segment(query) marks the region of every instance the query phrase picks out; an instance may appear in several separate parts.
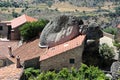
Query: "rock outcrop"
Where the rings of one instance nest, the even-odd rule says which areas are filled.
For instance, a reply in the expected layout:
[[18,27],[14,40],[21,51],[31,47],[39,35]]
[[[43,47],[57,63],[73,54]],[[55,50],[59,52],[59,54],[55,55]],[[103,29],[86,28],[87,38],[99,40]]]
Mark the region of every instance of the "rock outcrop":
[[84,24],[82,23],[84,22],[80,19],[76,17],[72,16],[69,16],[63,15],[58,17],[57,17],[53,20],[48,23],[43,30],[40,37],[40,42],[39,46],[42,47],[52,47],[60,44],[70,40],[74,38],[80,34],[80,30],[78,29],[80,29],[80,25]]
[[84,50],[82,58],[84,63],[88,65],[95,65],[93,66],[99,65],[99,60],[100,62],[99,57],[99,53],[98,55],[99,51],[99,40],[102,36],[103,38],[103,33],[98,24],[94,22],[93,22],[89,24],[86,32],[86,38]]
[[115,40],[118,42],[120,42],[120,28],[117,28],[117,34],[115,36]]
[[116,61],[112,63],[110,72],[111,72],[114,79],[112,80],[118,80],[119,75],[120,77],[119,71],[120,73],[120,62],[118,61]]
[[87,39],[94,39],[92,40],[101,39],[99,38],[103,37],[103,33],[101,29],[100,28],[100,27],[97,23],[93,22],[88,25],[88,29],[86,35],[87,35]]

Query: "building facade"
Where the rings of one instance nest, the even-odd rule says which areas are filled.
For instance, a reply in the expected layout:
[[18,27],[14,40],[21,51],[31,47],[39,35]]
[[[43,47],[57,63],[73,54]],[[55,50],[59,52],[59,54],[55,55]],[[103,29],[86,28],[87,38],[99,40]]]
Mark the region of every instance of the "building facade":
[[62,53],[53,57],[40,61],[40,70],[45,71],[51,70],[49,71],[57,70],[61,70],[63,68],[67,68],[71,69],[69,68],[74,67],[78,69],[79,68],[82,61],[82,55],[84,47],[84,44],[82,44],[82,45],[78,47],[68,51]]

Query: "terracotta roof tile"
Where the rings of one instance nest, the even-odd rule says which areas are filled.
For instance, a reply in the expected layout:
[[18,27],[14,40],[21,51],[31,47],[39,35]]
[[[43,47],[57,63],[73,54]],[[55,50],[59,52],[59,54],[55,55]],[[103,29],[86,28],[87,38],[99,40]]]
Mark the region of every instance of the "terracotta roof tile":
[[31,59],[39,56],[45,53],[46,49],[42,49],[38,46],[39,42],[39,39],[36,39],[32,41],[25,44],[24,44],[14,51],[13,54],[15,56],[20,56],[21,61],[23,61]]
[[31,17],[24,14],[24,15],[21,16],[12,20],[11,19],[11,24],[12,28],[14,28],[18,27],[23,24],[27,22],[31,22],[36,21],[38,20]]
[[11,46],[13,51],[18,48],[18,41],[0,41],[0,55],[3,56],[9,56],[8,53],[8,46]]
[[72,49],[82,45],[83,42],[85,38],[85,35],[81,35],[77,37],[72,40],[69,41],[64,43],[51,48],[49,48],[46,54],[40,56],[40,61],[44,60],[59,54]]
[[16,66],[17,65],[13,64],[12,65],[1,68],[0,69],[0,80],[19,80],[19,79],[23,72],[23,69],[21,68],[16,68]]
[[4,55],[0,54],[0,59],[5,59],[8,58]]

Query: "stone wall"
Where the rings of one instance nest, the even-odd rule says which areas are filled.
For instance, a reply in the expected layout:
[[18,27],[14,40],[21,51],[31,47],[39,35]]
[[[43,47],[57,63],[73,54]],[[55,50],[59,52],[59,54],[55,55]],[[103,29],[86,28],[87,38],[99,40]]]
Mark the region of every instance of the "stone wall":
[[103,31],[103,35],[108,37],[112,39],[114,39],[115,36],[111,34],[104,32]]
[[3,30],[0,30],[0,37],[5,38],[3,37],[7,37],[8,31],[8,25],[7,27],[5,23],[0,23],[0,26],[2,26]]
[[117,34],[115,36],[115,41],[116,39],[119,43],[120,41],[120,29],[118,28]]
[[[45,71],[52,70],[50,71],[55,70],[59,70],[63,68],[69,68],[74,67],[78,69],[80,66],[81,61],[82,63],[82,55],[84,47],[84,44],[78,47],[65,52],[55,56],[42,61],[40,61],[40,70]],[[74,59],[75,63],[73,64],[70,63],[70,59]]]
[[16,28],[11,30],[11,40],[19,40],[20,38],[20,34],[19,27]]
[[13,64],[13,62],[7,58],[6,61],[6,66],[8,66],[12,64]]
[[13,62],[6,58],[2,58],[4,59],[0,59],[0,67],[8,66],[12,64],[13,64]]
[[5,59],[0,59],[0,67],[2,67],[6,66],[6,62]]
[[24,61],[24,68],[34,67],[35,68],[39,68],[39,58],[41,57],[37,57],[29,60]]

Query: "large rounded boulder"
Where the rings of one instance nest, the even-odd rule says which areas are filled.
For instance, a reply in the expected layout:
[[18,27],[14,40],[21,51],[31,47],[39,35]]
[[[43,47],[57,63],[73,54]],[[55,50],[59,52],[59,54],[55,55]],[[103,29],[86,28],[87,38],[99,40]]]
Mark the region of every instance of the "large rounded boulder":
[[63,16],[59,16],[57,17],[53,20],[48,23],[43,30],[40,36],[40,41],[39,46],[42,47],[52,47],[63,43],[72,39],[76,37],[80,34],[79,29],[80,29],[80,25],[84,24],[82,23],[84,22],[80,19],[76,17],[72,16],[61,15]]
[[87,34],[86,32],[87,39],[91,39],[96,40],[101,39],[99,38],[103,37],[103,33],[100,27],[96,22],[93,22],[88,25]]

